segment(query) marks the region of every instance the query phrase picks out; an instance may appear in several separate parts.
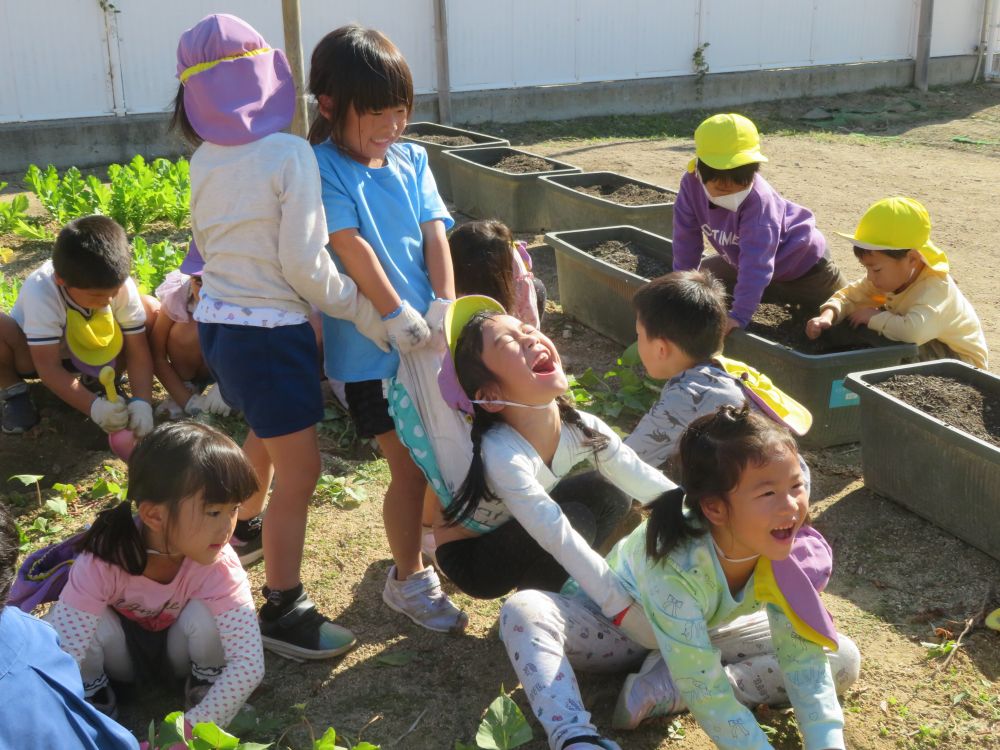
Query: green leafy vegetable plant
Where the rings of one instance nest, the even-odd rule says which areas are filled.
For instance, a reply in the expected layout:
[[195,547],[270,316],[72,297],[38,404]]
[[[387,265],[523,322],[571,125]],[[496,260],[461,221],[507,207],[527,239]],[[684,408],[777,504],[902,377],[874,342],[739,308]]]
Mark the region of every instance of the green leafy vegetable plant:
[[16,301],[22,284],[21,280],[13,277],[8,278],[0,271],[0,310],[7,313],[11,311]]
[[368,497],[362,485],[364,480],[345,476],[338,477],[327,474],[322,474],[317,482],[314,496],[318,499],[330,503],[340,509],[352,509],[357,507]]
[[[616,368],[598,376],[591,367],[579,376],[569,376],[570,392],[574,402],[601,417],[614,419],[624,414],[644,414],[654,405],[661,391],[662,383],[646,376],[642,368],[636,344],[631,344],[616,361]],[[618,379],[617,388],[612,384],[613,379]]]
[[186,250],[166,240],[150,245],[141,235],[133,238],[133,259],[132,274],[141,293],[150,295],[162,283],[167,274],[179,267],[184,257]]

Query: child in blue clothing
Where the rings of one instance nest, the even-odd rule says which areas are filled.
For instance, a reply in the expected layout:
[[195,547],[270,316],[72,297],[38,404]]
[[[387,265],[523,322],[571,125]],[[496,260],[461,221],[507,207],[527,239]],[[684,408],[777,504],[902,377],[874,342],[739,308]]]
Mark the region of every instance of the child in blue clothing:
[[[783,427],[748,409],[726,406],[693,422],[680,441],[681,486],[654,502],[651,516],[613,549],[606,561],[636,603],[622,618],[609,619],[593,601],[594,591],[560,594],[537,591],[518,591],[501,608],[500,633],[535,714],[546,730],[552,750],[618,750],[618,745],[600,734],[584,706],[572,669],[607,672],[624,670],[646,659],[640,672],[627,678],[612,719],[615,727],[633,728],[645,717],[689,710],[720,750],[762,750],[771,746],[748,707],[791,703],[807,749],[844,748],[843,715],[836,695],[856,680],[861,659],[852,641],[837,633],[818,596],[833,570],[829,544],[808,524],[808,499],[793,438]],[[640,606],[652,628],[622,627],[634,607]]]
[[52,627],[13,606],[5,606],[16,570],[19,541],[17,529],[6,507],[0,504],[0,748],[78,748],[82,750],[138,750],[138,742],[128,731],[85,700],[79,669],[72,657],[61,649]]
[[[320,170],[329,241],[339,267],[351,278],[385,318],[391,341],[401,354],[428,344],[433,329],[439,329],[449,300],[454,299],[454,283],[446,231],[454,223],[437,191],[423,147],[396,142],[405,129],[413,102],[412,74],[398,49],[381,32],[347,25],[323,37],[312,54],[309,86],[320,110],[309,131]],[[344,381],[347,405],[361,437],[375,437],[390,466],[391,480],[384,499],[383,518],[393,561],[382,596],[387,605],[424,627],[441,632],[463,631],[468,619],[444,594],[433,568],[423,566],[420,554],[421,514],[426,481],[397,435],[385,395],[386,381],[399,370],[399,352],[386,353],[362,336],[350,321],[324,316],[325,368],[329,378]]]

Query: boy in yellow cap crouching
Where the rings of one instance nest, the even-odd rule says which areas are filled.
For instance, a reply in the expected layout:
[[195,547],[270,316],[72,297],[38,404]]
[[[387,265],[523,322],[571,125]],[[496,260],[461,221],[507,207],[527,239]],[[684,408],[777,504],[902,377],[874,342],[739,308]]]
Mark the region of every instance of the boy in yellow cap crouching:
[[807,322],[806,334],[815,339],[826,329],[846,318],[854,327],[865,326],[892,340],[914,343],[920,347],[919,360],[956,358],[983,369],[988,367],[988,352],[982,327],[976,312],[950,276],[947,256],[930,241],[931,222],[926,208],[913,198],[898,196],[877,201],[863,215],[853,235],[837,233],[854,243],[854,253],[866,270],[866,276],[840,290],[822,305],[820,315]]
[[[732,298],[725,333],[736,327],[746,327],[761,301],[783,304],[796,304],[813,309],[847,283],[830,256],[822,233],[817,228],[813,212],[782,197],[758,172],[760,164],[768,160],[761,152],[758,131],[750,120],[738,114],[717,114],[703,121],[695,131],[696,158],[689,163],[687,172],[682,178],[673,213],[673,271],[687,271],[700,267],[722,280]],[[701,260],[706,238],[717,254]]]
[[[130,277],[131,251],[125,231],[109,217],[96,215],[79,218],[65,225],[54,243],[52,257],[26,278],[10,315],[0,313],[0,401],[3,433],[20,433],[29,429],[39,421],[23,378],[36,375],[59,398],[86,415],[108,433],[128,428],[139,439],[153,429],[154,421],[151,405],[153,366],[145,330],[148,316],[135,284]],[[113,402],[88,390],[79,380],[76,373],[95,376],[104,365],[114,366],[123,355],[134,399]]]

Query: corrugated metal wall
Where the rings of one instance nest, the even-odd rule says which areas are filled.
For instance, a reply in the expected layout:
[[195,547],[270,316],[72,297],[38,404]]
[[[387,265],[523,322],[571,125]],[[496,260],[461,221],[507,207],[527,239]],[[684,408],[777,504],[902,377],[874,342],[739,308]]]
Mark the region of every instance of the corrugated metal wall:
[[[459,91],[691,74],[693,52],[706,42],[705,58],[712,72],[910,58],[915,48],[917,0],[568,0],[452,0],[448,6],[451,85]],[[50,0],[34,3],[0,0],[0,61],[6,74],[0,77],[0,122],[9,122],[165,111],[176,93],[175,50],[179,34],[205,14],[220,11],[218,2],[187,0],[159,3],[120,0],[106,12],[96,0]],[[313,46],[328,31],[351,20],[381,29],[400,47],[412,68],[418,94],[436,90],[433,0],[301,0],[303,44],[307,60]],[[931,55],[969,54],[978,41],[984,0],[937,0]],[[243,0],[231,8],[257,28],[274,45],[284,44],[279,0]]]

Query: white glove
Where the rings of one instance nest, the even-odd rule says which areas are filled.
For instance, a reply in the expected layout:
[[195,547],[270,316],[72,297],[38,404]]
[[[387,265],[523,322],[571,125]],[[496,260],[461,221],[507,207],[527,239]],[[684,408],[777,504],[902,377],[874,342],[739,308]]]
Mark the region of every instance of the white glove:
[[621,622],[617,627],[622,632],[634,642],[651,649],[657,649],[658,645],[652,628],[642,606],[637,602],[633,601]]
[[154,411],[154,415],[160,417],[164,417],[169,420],[176,420],[182,418],[186,412],[172,397],[168,397],[158,404]]
[[128,416],[128,426],[138,440],[152,431],[155,425],[152,406],[149,402],[136,398],[130,401],[127,406]]
[[446,313],[453,301],[440,298],[435,298],[430,304],[424,319],[433,334],[443,329],[443,324]]
[[387,353],[391,351],[389,344],[389,338],[386,325],[381,316],[369,300],[359,293],[357,314],[353,321],[358,331],[375,343],[380,349]]
[[210,386],[201,397],[203,401],[202,409],[211,414],[225,417],[231,415],[232,409],[225,401],[222,396],[221,391],[217,385]]
[[408,302],[404,300],[395,316],[385,321],[390,343],[401,353],[407,353],[419,348],[427,343],[431,336],[431,331],[424,319]]
[[431,345],[434,351],[438,351],[443,353],[446,347],[446,341],[443,329],[443,325],[446,313],[453,301],[440,298],[435,298],[431,303],[424,317],[426,323],[431,331],[432,335]]
[[96,397],[92,403],[90,410],[90,416],[93,422],[99,426],[107,433],[115,432],[126,428],[129,422],[129,413],[128,408],[122,398],[112,403],[103,397]]

